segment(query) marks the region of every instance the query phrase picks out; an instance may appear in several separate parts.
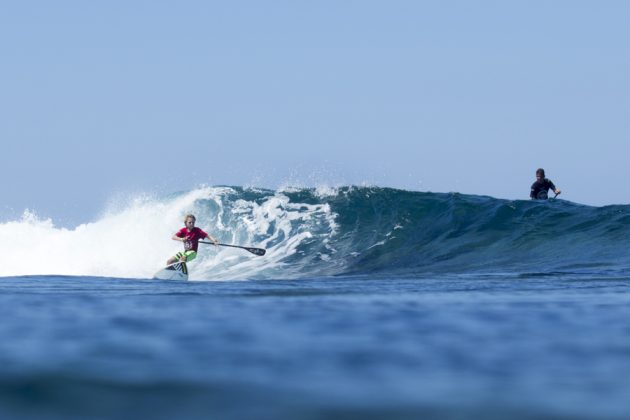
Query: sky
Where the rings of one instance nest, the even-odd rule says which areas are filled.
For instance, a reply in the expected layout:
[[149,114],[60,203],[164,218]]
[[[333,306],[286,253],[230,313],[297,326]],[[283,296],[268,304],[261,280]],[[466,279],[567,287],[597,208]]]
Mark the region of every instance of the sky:
[[542,166],[569,201],[596,206],[630,203],[628,152],[630,148],[630,1],[488,1],[321,0],[317,1],[55,1],[34,0],[19,2],[2,1],[0,16],[0,222],[17,218],[27,209],[67,226],[93,220],[114,200],[144,194],[164,195],[205,185],[235,185],[260,187],[374,185],[412,190],[486,195],[508,199],[527,199],[537,168]]

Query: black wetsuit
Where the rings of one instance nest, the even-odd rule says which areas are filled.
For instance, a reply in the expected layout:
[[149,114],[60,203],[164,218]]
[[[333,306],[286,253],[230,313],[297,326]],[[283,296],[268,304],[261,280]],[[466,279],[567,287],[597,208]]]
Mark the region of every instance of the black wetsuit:
[[552,181],[546,178],[542,180],[538,180],[533,183],[531,187],[530,198],[533,199],[543,199],[543,200],[548,198],[548,190],[550,189],[554,191],[556,190],[556,188]]

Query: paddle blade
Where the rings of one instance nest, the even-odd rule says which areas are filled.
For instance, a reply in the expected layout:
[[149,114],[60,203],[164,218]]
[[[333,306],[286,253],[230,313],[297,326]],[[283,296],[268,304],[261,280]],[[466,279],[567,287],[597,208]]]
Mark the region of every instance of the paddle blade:
[[246,250],[253,254],[260,256],[264,256],[267,250],[258,248],[242,247]]

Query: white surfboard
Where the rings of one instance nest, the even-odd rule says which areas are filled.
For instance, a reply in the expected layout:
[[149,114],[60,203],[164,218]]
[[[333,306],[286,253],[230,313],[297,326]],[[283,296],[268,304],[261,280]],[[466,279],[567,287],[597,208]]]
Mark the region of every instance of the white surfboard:
[[169,265],[155,273],[153,279],[168,280],[188,280],[188,270],[186,264],[182,262],[178,262],[173,264]]

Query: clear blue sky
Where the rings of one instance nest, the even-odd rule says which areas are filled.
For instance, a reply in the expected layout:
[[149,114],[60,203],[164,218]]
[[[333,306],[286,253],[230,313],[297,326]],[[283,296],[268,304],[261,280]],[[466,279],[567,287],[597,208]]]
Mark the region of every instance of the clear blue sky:
[[220,1],[4,1],[0,15],[0,140],[0,187],[3,221],[29,208],[64,225],[92,220],[112,197],[141,192],[164,194],[206,184],[250,185],[274,188],[289,184],[307,186],[367,183],[423,191],[450,191],[526,200],[536,167],[543,166],[568,200],[595,205],[630,203],[628,152],[630,148],[630,2],[624,1]]

